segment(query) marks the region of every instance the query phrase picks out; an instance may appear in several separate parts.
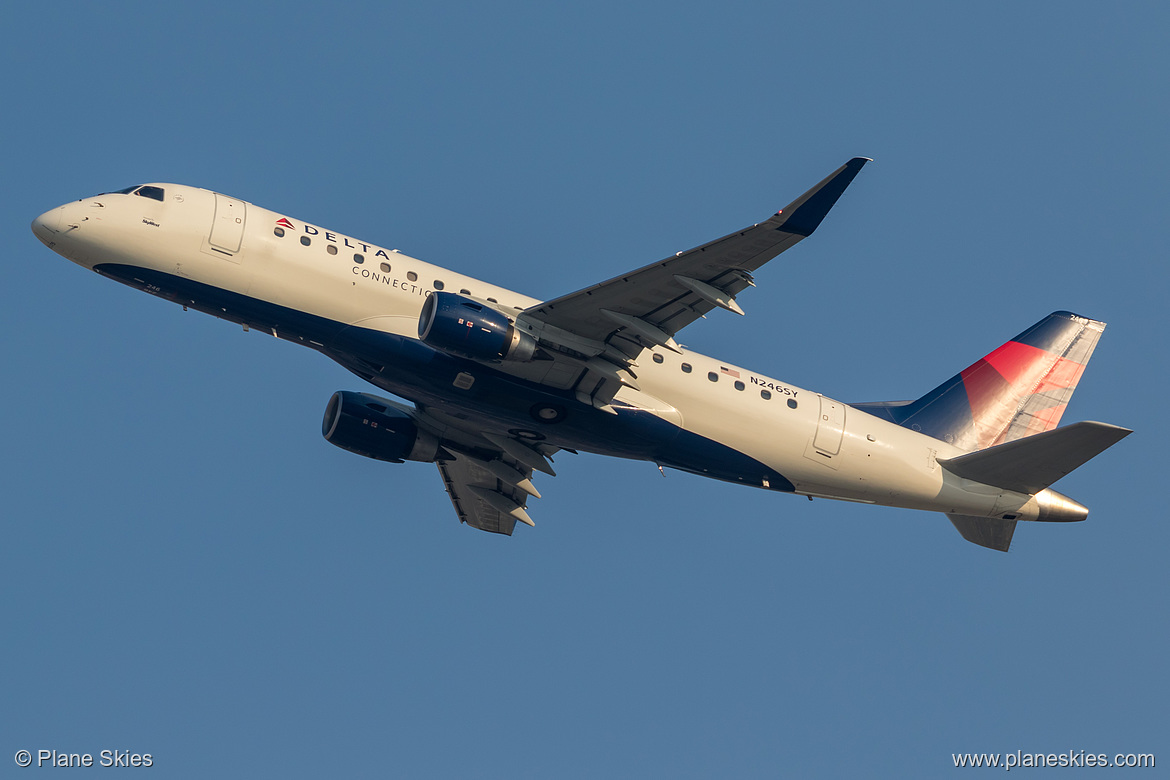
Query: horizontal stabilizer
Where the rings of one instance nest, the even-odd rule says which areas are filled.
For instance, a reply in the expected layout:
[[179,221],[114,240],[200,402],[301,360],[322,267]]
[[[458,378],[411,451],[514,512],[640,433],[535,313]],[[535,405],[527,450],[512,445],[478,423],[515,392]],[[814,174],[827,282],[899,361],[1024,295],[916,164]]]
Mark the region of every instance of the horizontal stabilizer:
[[[952,473],[962,478],[1027,494],[1038,493],[1131,433],[1129,429],[1098,422],[1081,422],[1026,437],[950,459],[939,459],[938,463]],[[965,538],[971,538],[960,528]]]
[[947,514],[948,518],[963,537],[968,541],[987,548],[1006,552],[1010,546],[1017,521],[986,517],[979,517],[951,514]]

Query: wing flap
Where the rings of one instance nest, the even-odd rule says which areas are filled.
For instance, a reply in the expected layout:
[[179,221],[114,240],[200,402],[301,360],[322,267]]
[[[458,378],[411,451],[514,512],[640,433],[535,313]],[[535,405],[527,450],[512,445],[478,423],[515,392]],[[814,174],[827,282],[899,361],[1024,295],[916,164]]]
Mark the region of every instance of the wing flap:
[[556,449],[545,445],[537,447],[527,445],[502,433],[496,434],[477,427],[468,427],[464,421],[428,407],[422,414],[442,443],[442,454],[436,463],[445,488],[460,521],[480,530],[507,535],[512,535],[517,520],[534,526],[526,508],[529,498],[539,498],[540,494],[532,482],[534,468],[553,475],[548,458]]
[[436,462],[449,497],[460,521],[480,530],[507,535],[513,534],[516,518],[493,506],[475,491],[479,489],[494,489],[497,481],[495,477],[482,469],[475,469],[470,460],[457,456],[452,460]]

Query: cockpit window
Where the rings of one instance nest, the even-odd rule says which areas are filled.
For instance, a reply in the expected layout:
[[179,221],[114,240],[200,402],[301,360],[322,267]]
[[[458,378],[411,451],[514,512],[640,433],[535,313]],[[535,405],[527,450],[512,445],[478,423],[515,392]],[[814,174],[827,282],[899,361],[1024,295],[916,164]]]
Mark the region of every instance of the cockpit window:
[[100,195],[113,194],[135,194],[157,200],[163,203],[165,194],[163,188],[152,186],[134,185],[117,191],[100,193]]
[[134,193],[137,195],[154,199],[161,202],[164,201],[164,192],[163,188],[152,186],[143,186]]

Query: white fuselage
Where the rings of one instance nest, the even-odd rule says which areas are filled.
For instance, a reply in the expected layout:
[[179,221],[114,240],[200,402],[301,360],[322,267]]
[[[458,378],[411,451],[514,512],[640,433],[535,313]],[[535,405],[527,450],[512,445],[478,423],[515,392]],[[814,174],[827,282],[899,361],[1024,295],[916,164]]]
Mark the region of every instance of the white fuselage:
[[[68,259],[170,300],[257,327],[324,352],[353,370],[332,348],[331,335],[352,328],[417,340],[419,314],[426,296],[436,289],[459,292],[509,308],[526,309],[540,301],[363,241],[202,189],[159,183],[166,196],[162,201],[137,195],[112,194],[82,199],[46,213],[33,224],[39,239]],[[772,483],[757,472],[731,474],[696,454],[674,456],[669,440],[659,450],[636,453],[583,434],[591,425],[543,431],[556,446],[645,459],[728,480],[807,495],[994,518],[1010,512],[1022,519],[1037,519],[1036,498],[961,479],[943,469],[936,460],[962,454],[958,448],[802,388],[685,349],[679,354],[657,347],[638,357],[637,389],[623,388],[614,399],[619,405],[645,411],[696,440],[734,451],[788,480],[792,487]],[[425,400],[460,405],[459,389],[428,388]],[[376,383],[414,400],[410,376]],[[583,406],[579,415],[599,420],[600,429],[616,423],[603,412]],[[271,318],[233,310],[232,302],[246,300]],[[508,418],[496,409],[478,409],[468,400],[467,411]],[[476,371],[500,373],[496,367],[467,361]],[[194,290],[224,292],[201,298]]]

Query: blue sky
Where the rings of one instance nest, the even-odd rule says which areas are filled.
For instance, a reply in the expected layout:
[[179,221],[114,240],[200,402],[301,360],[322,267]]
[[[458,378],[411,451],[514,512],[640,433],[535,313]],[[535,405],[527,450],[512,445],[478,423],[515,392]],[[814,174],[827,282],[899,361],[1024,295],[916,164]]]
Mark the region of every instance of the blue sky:
[[[1014,3],[406,4],[113,4],[7,8],[3,63],[4,229],[9,241],[2,302],[5,429],[0,617],[5,629],[0,763],[20,750],[151,752],[154,776],[671,777],[943,776],[954,752],[1151,752],[1170,763],[1166,552],[1170,531],[1162,499],[1166,413],[1167,21],[1165,4]],[[369,462],[324,443],[318,423],[333,390],[369,388],[318,355],[115,285],[52,255],[28,231],[32,217],[64,201],[149,180],[204,186],[547,299],[758,222],[855,154],[874,157],[814,237],[757,274],[758,288],[740,296],[748,317],[716,314],[683,333],[688,346],[848,401],[914,398],[1053,310],[1069,309],[1110,323],[1064,420],[1100,419],[1137,432],[1057,486],[1094,510],[1083,525],[1021,527],[1007,556],[965,544],[943,516],[777,496],[627,462],[563,454],[532,510],[538,526],[505,539],[459,526],[432,465]]]

